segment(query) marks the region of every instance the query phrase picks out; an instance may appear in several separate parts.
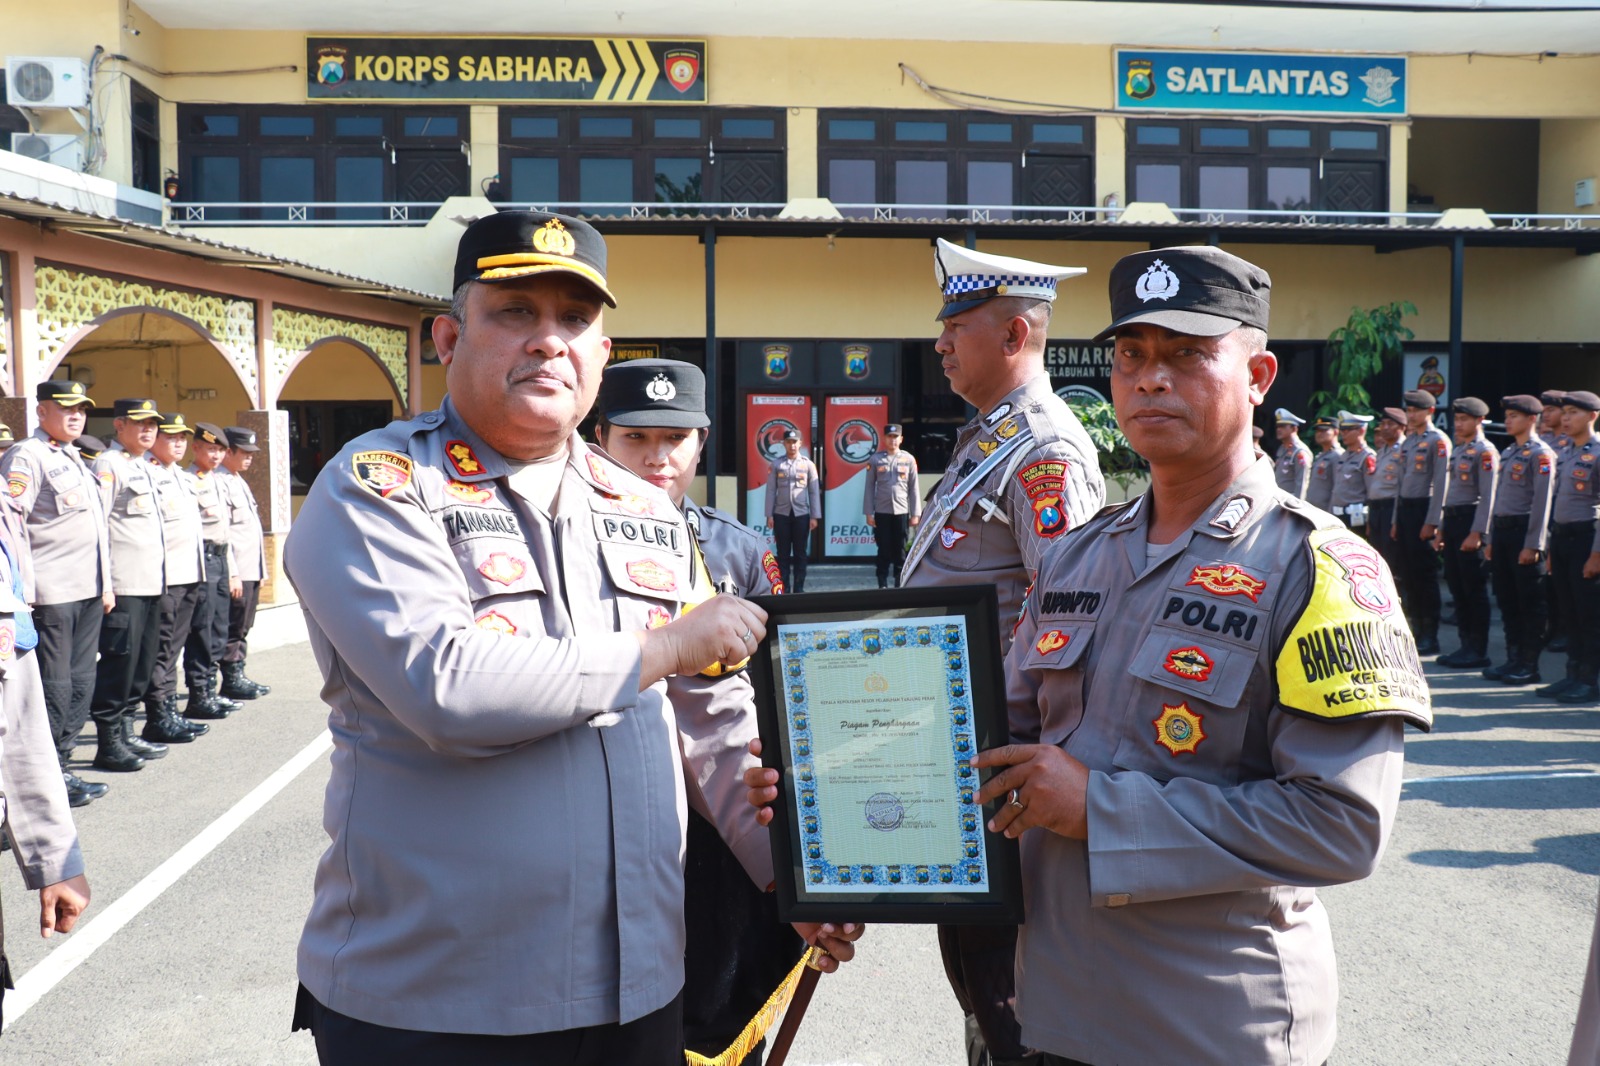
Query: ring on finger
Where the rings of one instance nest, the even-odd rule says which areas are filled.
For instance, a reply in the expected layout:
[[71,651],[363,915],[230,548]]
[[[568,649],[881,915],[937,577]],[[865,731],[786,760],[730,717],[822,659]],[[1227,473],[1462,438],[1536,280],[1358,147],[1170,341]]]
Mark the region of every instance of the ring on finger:
[[740,639],[745,643],[752,643],[753,633],[751,629],[747,628]]
[[1025,809],[1025,804],[1022,803],[1017,789],[1011,789],[1009,795],[1008,805],[1019,810]]

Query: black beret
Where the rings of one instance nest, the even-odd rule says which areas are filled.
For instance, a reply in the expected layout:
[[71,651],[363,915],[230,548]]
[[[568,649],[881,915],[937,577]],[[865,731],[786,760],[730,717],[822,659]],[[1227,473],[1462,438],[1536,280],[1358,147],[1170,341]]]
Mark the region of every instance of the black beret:
[[607,424],[632,427],[702,428],[711,424],[706,412],[704,372],[692,364],[676,360],[640,359],[611,364],[604,369],[599,390],[596,411]]
[[1473,417],[1486,417],[1489,412],[1489,407],[1484,401],[1476,397],[1467,396],[1456,399],[1451,405],[1454,412],[1467,414]]
[[1113,321],[1093,339],[1101,341],[1126,324],[1151,323],[1190,336],[1221,336],[1243,326],[1266,330],[1268,325],[1271,280],[1264,270],[1215,246],[1175,247],[1133,253],[1120,259],[1111,271],[1109,285]]
[[1427,390],[1419,389],[1406,391],[1403,395],[1404,405],[1409,408],[1430,409],[1437,407],[1438,401],[1436,396]]
[[1566,393],[1561,390],[1552,389],[1543,391],[1540,395],[1541,402],[1546,406],[1559,406],[1563,404],[1565,399]]
[[1520,394],[1501,398],[1501,405],[1507,411],[1517,411],[1525,414],[1534,415],[1542,413],[1544,405],[1539,398],[1530,395]]
[[1575,407],[1585,411],[1595,412],[1600,411],[1600,397],[1592,392],[1584,390],[1579,390],[1566,393],[1562,402],[1564,406]]
[[1407,425],[1407,420],[1406,415],[1403,409],[1395,407],[1385,407],[1381,409],[1379,421],[1387,420],[1403,427]]
[[591,225],[579,219],[548,212],[506,211],[478,219],[469,226],[459,241],[452,291],[469,281],[494,282],[556,272],[574,275],[592,284],[607,304],[615,308],[616,302],[606,283],[606,247],[604,239]]

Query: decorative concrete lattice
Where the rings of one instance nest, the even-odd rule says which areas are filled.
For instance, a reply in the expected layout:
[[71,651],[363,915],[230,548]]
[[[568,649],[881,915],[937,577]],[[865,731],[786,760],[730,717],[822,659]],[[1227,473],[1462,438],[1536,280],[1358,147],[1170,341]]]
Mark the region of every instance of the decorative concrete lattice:
[[54,364],[69,336],[108,313],[126,309],[157,308],[181,316],[206,331],[238,375],[253,403],[258,391],[255,336],[256,311],[254,301],[215,294],[165,288],[140,281],[97,274],[80,269],[38,264],[35,270],[36,314],[39,343],[29,370],[30,383],[45,379],[46,368]]
[[336,338],[354,341],[372,352],[397,390],[402,406],[408,402],[408,335],[404,329],[291,309],[275,307],[273,311],[273,341],[269,348],[268,367],[269,386],[268,401],[274,404],[290,374],[306,356],[310,348],[321,341]]

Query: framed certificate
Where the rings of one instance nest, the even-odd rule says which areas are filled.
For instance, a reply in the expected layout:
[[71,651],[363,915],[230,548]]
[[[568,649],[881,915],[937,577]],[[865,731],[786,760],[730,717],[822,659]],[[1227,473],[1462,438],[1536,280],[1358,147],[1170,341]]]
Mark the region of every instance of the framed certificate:
[[960,924],[1021,922],[1022,910],[1017,842],[987,831],[992,811],[976,804],[981,773],[967,764],[973,753],[1008,742],[995,591],[992,585],[753,597],[768,614],[767,637],[749,661],[766,764],[782,774],[771,829],[779,915],[785,921],[873,921]]

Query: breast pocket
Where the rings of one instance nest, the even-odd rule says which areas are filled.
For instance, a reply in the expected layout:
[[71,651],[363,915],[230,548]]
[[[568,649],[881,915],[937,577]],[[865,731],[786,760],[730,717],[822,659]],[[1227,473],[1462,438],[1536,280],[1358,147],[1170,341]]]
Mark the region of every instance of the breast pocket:
[[132,516],[143,516],[153,514],[156,508],[154,495],[149,490],[144,491],[130,492],[126,499],[125,505],[125,514]]
[[541,594],[546,591],[542,577],[534,566],[525,542],[484,538],[469,541],[453,546],[475,606],[492,598],[511,595]]
[[1041,617],[1032,644],[1021,654],[1023,670],[1036,673],[1040,697],[1040,742],[1052,744],[1060,743],[1083,719],[1085,668],[1094,640],[1096,623],[1069,617]]

